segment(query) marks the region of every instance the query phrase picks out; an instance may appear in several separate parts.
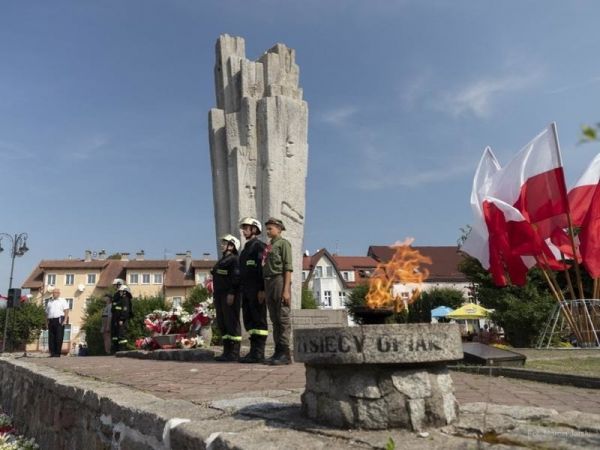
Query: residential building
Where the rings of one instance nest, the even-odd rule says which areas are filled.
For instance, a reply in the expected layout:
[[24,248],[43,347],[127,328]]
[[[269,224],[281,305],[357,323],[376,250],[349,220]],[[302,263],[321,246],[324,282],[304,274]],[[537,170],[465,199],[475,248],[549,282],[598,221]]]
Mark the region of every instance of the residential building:
[[[92,297],[100,297],[111,289],[114,278],[122,278],[130,288],[134,297],[147,297],[163,295],[169,304],[180,305],[193,287],[204,282],[210,275],[210,271],[216,262],[209,260],[193,260],[190,252],[179,254],[173,260],[145,260],[143,251],[136,254],[136,258],[130,261],[128,253],[121,253],[120,259],[107,259],[100,253],[102,259],[93,259],[91,251],[86,251],[85,259],[42,260],[23,284],[23,289],[29,289],[33,300],[42,303],[51,296],[50,290],[54,287],[58,287],[70,306],[70,324],[65,331],[65,346],[83,339],[81,328],[88,301]],[[44,332],[39,341],[32,350],[44,348],[48,338]]]

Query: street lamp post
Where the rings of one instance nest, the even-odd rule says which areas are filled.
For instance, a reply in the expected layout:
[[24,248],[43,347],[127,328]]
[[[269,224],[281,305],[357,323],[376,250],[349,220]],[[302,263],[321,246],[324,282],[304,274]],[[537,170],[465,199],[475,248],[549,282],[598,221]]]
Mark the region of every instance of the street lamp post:
[[[2,239],[7,238],[11,245],[11,266],[9,284],[9,292],[12,287],[14,267],[15,258],[22,256],[29,250],[26,242],[28,237],[27,233],[23,233],[12,235],[5,233],[0,233],[0,253],[5,250],[2,246]],[[8,298],[5,313],[5,318],[3,339],[1,353],[5,352],[7,338],[8,320],[9,317]]]

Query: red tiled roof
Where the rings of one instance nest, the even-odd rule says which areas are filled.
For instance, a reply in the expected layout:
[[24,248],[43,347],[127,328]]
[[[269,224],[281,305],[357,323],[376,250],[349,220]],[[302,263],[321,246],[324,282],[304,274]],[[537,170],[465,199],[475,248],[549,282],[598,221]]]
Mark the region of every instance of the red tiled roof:
[[374,258],[368,256],[364,257],[360,256],[343,256],[333,255],[333,258],[339,270],[346,270],[344,271],[370,268],[374,269],[378,263]]
[[182,287],[195,286],[194,271],[190,269],[190,273],[186,274],[185,271],[185,261],[169,260],[168,262],[168,266],[164,282],[164,287]]
[[125,262],[125,269],[129,270],[142,269],[167,269],[169,261],[167,260],[133,260]]
[[213,260],[193,260],[192,263],[192,268],[197,269],[207,269],[209,270],[213,268],[217,261]]
[[38,265],[29,276],[25,281],[22,286],[22,288],[27,289],[40,289],[43,285],[43,271]]
[[42,260],[38,266],[42,269],[103,269],[107,265],[109,260],[94,260],[90,261],[78,260],[68,260]]
[[[458,270],[458,266],[464,257],[459,252],[457,246],[412,246],[413,249],[417,250],[424,256],[430,257],[432,261],[432,265],[426,265],[430,272],[430,275],[427,281],[456,281],[458,282],[467,280],[466,276]],[[394,249],[388,246],[369,246],[368,255],[381,262],[388,262],[392,257],[395,251]]]
[[101,272],[99,279],[97,283],[97,287],[102,288],[107,288],[111,286],[114,279],[117,278],[125,279],[125,266],[126,262],[119,260],[107,260],[108,262],[106,269]]

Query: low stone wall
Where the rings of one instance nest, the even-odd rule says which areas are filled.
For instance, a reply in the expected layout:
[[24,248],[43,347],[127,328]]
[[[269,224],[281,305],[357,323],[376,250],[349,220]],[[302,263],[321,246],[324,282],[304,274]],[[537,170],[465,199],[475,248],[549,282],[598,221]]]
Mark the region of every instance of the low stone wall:
[[95,450],[107,449],[162,450],[170,448],[204,448],[204,441],[184,436],[178,438],[188,442],[183,446],[171,445],[172,429],[180,424],[217,415],[218,411],[202,410],[187,402],[174,400],[163,400],[154,396],[119,386],[86,379],[17,360],[0,359],[0,401],[3,409],[13,417],[16,428],[26,436],[35,438],[42,449]]

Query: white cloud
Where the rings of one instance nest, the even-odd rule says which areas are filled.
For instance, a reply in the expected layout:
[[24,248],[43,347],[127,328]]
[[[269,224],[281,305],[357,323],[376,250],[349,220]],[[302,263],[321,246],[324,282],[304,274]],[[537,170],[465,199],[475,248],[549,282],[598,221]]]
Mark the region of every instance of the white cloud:
[[319,117],[322,122],[339,127],[343,127],[348,125],[352,117],[358,112],[358,108],[351,106],[343,106],[345,107],[340,107],[321,113]]
[[490,77],[477,80],[452,92],[442,95],[436,105],[436,109],[456,117],[466,114],[472,114],[477,117],[483,118],[491,115],[493,106],[500,96],[521,91],[533,85],[540,77],[539,72],[531,72],[525,75],[510,75],[498,77]]
[[22,146],[22,145],[10,142],[4,141],[0,141],[0,159],[9,160],[14,160],[29,159],[33,157],[33,153]]
[[553,94],[562,93],[568,91],[582,88],[596,84],[600,82],[600,76],[595,76],[584,81],[563,86],[559,87],[548,92],[549,94]]

